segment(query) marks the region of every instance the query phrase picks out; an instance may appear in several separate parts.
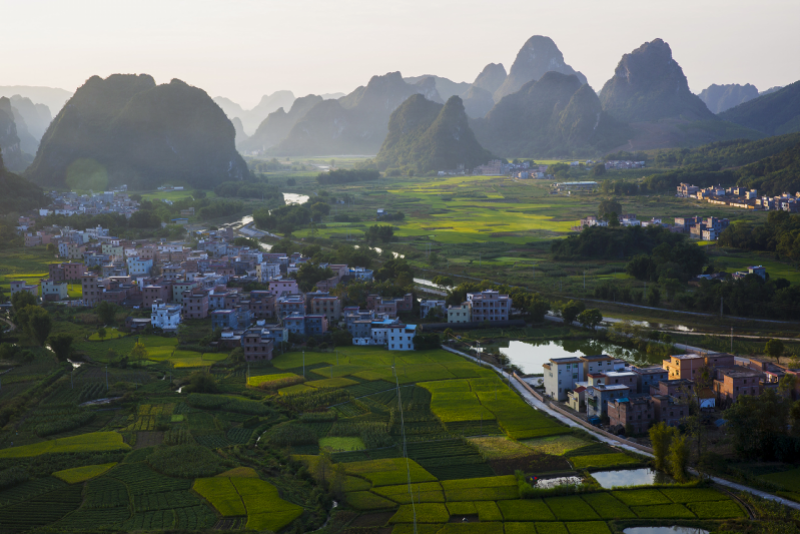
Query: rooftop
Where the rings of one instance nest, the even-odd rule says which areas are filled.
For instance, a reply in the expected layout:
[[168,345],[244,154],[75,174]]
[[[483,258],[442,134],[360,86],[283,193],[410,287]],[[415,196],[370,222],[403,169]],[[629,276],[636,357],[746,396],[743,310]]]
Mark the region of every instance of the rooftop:
[[705,356],[701,354],[691,353],[687,353],[689,354],[673,355],[670,357],[681,360],[703,359],[706,357]]
[[578,359],[585,362],[602,361],[607,361],[615,359],[609,356],[601,354],[602,355],[591,355],[583,356]]
[[582,363],[582,360],[580,358],[572,357],[566,357],[562,358],[551,358],[549,361],[557,365],[562,364],[578,363]]
[[760,377],[762,373],[758,371],[748,369],[746,368],[738,367],[736,368],[720,369],[719,372],[724,375],[733,378],[753,378]]

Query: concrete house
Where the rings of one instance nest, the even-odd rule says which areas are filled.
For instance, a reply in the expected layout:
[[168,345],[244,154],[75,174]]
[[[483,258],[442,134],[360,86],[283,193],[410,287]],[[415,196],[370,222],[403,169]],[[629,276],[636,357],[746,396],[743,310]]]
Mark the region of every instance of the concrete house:
[[545,390],[548,396],[558,401],[563,401],[567,399],[568,392],[575,389],[577,383],[584,381],[584,372],[583,363],[580,358],[569,357],[564,358],[551,358],[548,363],[543,364],[543,370]]

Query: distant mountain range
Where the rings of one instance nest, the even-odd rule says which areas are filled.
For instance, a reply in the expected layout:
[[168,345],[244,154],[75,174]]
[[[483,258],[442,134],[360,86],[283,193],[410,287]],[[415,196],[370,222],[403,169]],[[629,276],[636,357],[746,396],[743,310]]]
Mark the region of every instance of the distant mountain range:
[[778,135],[796,132],[800,132],[800,81],[794,83],[734,107],[720,114],[720,118],[760,132],[765,135]]
[[391,115],[388,127],[388,134],[375,160],[379,169],[384,170],[388,168],[411,169],[420,174],[436,170],[456,169],[460,166],[467,170],[488,162],[492,157],[491,153],[481,147],[470,127],[462,101],[458,96],[451,96],[444,105],[429,100],[420,94],[415,94],[402,103]]
[[43,104],[49,108],[50,115],[58,112],[73,94],[73,92],[64,89],[47,87],[14,85],[15,86],[0,86],[0,97],[4,96],[10,98],[16,95],[29,99],[33,102]]
[[176,79],[167,84],[157,85],[150,75],[116,75],[103,79],[95,75],[78,89],[48,128],[35,159],[25,175],[37,183],[49,186],[83,188],[89,182],[95,187],[126,184],[133,189],[149,188],[166,182],[181,183],[191,186],[210,188],[222,181],[243,179],[249,176],[247,166],[234,147],[234,127],[222,111],[205,92]]

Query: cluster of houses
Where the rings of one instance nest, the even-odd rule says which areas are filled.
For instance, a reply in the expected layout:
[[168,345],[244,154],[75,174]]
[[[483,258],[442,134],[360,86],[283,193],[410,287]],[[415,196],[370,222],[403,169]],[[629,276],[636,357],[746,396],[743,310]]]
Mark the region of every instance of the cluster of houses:
[[[736,357],[730,354],[709,352],[701,354],[693,353],[674,355],[663,361],[661,366],[638,367],[607,355],[555,358],[543,365],[545,394],[553,400],[564,403],[576,412],[585,413],[589,421],[596,424],[606,417],[611,428],[621,427],[634,434],[645,433],[651,425],[662,421],[672,426],[679,424],[689,413],[689,401],[695,401],[703,409],[715,409],[730,406],[741,395],[757,396],[767,389],[776,389],[782,377],[787,374],[800,375],[800,370],[788,368],[766,361]],[[695,388],[697,380],[707,381],[705,389]],[[800,387],[796,386],[793,396],[800,392]]]
[[635,169],[645,168],[645,161],[616,160],[610,160],[605,162],[605,166],[606,170],[616,169],[620,170]]
[[759,197],[756,189],[747,189],[739,187],[724,188],[720,186],[702,188],[682,182],[677,188],[676,196],[680,198],[693,198],[706,201],[712,204],[748,209],[772,211],[784,211],[792,213],[800,213],[800,191],[793,195],[786,193],[772,197],[764,195]]
[[48,194],[52,200],[49,206],[39,210],[39,216],[58,215],[70,216],[79,214],[84,215],[117,214],[123,215],[128,218],[139,209],[139,203],[130,199],[127,193],[127,186],[123,185],[110,191],[80,195],[72,191],[66,192],[53,191]]
[[[722,231],[730,225],[729,219],[725,218],[709,217],[703,218],[698,216],[686,217],[675,217],[673,225],[665,224],[661,218],[653,218],[649,221],[639,221],[634,213],[621,216],[619,220],[620,226],[639,226],[643,227],[654,226],[660,226],[674,233],[686,233],[697,239],[708,241],[713,241],[717,240]],[[593,215],[580,220],[580,225],[570,228],[574,231],[580,231],[584,228],[593,226],[608,227],[608,222]]]
[[[293,276],[308,259],[300,254],[273,253],[233,245],[233,231],[228,228],[207,232],[193,249],[181,243],[139,243],[109,236],[106,230],[99,228],[82,232],[62,229],[57,239],[59,256],[66,261],[49,265],[48,277],[35,284],[19,281],[11,282],[11,294],[24,290],[38,297],[40,286],[42,300],[65,301],[72,305],[92,307],[106,301],[134,309],[150,310],[150,318],[129,318],[126,326],[134,332],[150,327],[166,332],[175,331],[186,320],[210,320],[212,330],[222,332],[218,343],[222,348],[242,346],[248,361],[271,360],[274,347],[294,336],[300,339],[321,336],[334,326],[349,330],[354,344],[387,346],[391,350],[413,350],[416,325],[402,323],[400,314],[407,317],[415,308],[415,299],[410,293],[398,298],[368,295],[365,309],[343,306],[342,300],[330,292],[341,283],[373,280],[373,270],[341,264],[324,264],[334,275],[317,283],[314,291],[303,293]],[[511,298],[492,290],[467,295],[467,301],[459,306],[447,306],[444,300],[421,300],[421,318],[433,318],[432,313],[455,323],[508,321],[511,310]],[[233,281],[262,283],[266,288],[244,292],[239,284],[228,286]],[[81,298],[70,299],[69,284],[81,284]]]

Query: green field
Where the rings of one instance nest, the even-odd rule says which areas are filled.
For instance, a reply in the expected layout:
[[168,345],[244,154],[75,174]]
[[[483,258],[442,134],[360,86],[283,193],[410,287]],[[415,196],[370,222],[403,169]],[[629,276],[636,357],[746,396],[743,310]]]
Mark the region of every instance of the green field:
[[54,472],[53,476],[66,482],[69,484],[79,483],[101,475],[116,465],[116,462],[106,464],[85,466]]
[[99,432],[45,441],[29,445],[13,447],[0,450],[0,458],[20,458],[38,456],[45,454],[68,453],[91,451],[105,451],[126,450],[131,448],[123,442],[122,436],[116,432]]

